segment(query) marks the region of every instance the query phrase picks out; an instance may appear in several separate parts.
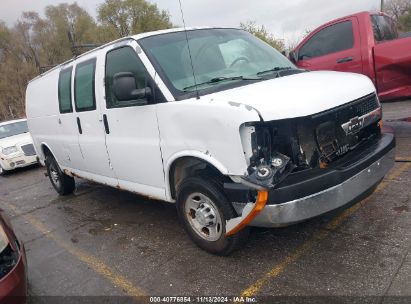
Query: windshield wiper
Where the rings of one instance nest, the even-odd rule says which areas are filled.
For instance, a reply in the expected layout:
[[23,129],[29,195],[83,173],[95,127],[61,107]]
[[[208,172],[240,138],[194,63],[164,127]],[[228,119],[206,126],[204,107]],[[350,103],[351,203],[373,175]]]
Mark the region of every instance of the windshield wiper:
[[260,75],[265,74],[271,72],[276,72],[281,71],[294,69],[291,67],[274,67],[274,68],[258,72],[256,75]]
[[252,78],[252,77],[237,76],[231,77],[227,77],[222,76],[218,77],[215,77],[207,81],[193,85],[183,88],[183,91],[186,91],[190,89],[195,88],[199,86],[210,84],[214,84],[227,81],[243,80],[246,81],[260,80],[264,80],[263,78],[257,77]]

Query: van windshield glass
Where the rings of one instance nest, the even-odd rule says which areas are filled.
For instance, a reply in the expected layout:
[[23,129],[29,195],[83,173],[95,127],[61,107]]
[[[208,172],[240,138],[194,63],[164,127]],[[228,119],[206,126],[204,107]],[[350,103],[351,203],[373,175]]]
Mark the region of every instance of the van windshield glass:
[[[241,85],[255,81],[262,80],[261,72],[282,70],[296,68],[293,64],[278,51],[247,32],[235,29],[201,29],[162,34],[140,39],[139,42],[149,58],[158,71],[169,88],[175,96],[182,95],[195,91],[196,87],[193,74],[194,67],[195,78],[198,90],[217,91],[224,85],[230,84]],[[186,33],[189,41],[189,49],[186,39]],[[189,50],[190,49],[193,66],[191,63]]]
[[24,133],[29,133],[27,123],[26,121],[20,121],[22,122],[18,122],[2,125],[0,125],[0,139],[13,136]]

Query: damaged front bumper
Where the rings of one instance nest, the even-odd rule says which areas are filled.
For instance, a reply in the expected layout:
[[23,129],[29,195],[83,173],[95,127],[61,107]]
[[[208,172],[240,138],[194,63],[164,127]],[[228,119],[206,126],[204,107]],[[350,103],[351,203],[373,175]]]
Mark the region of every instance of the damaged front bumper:
[[278,227],[285,226],[303,221],[312,218],[343,206],[354,200],[371,189],[378,184],[389,170],[393,167],[394,163],[395,149],[391,151],[362,171],[340,184],[317,193],[291,201],[279,204],[270,205],[266,205],[264,209],[254,218],[250,225],[264,227]]
[[[371,191],[383,178],[389,170],[393,167],[395,159],[395,139],[393,134],[382,134],[378,140],[371,145],[356,151],[354,156],[342,159],[329,168],[289,175],[286,179],[274,188],[268,190],[268,197],[264,207],[247,225],[253,226],[266,227],[279,227],[294,224],[317,216],[346,205],[356,200]],[[225,184],[226,193],[241,218],[249,204],[240,199],[256,190],[243,185],[233,184]],[[232,226],[234,220],[229,220],[227,226]]]

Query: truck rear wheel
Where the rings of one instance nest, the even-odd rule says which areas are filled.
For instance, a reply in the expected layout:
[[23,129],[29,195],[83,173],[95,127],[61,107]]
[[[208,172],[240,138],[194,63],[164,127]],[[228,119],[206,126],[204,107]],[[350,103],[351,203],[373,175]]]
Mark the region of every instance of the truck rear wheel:
[[247,237],[249,232],[247,228],[232,236],[226,237],[226,220],[237,216],[234,209],[225,197],[220,185],[216,182],[212,180],[195,177],[189,177],[181,183],[178,193],[177,202],[178,215],[185,230],[193,241],[201,248],[211,253],[219,255],[228,255],[232,252],[240,247]]
[[48,155],[45,162],[49,178],[51,183],[56,191],[61,195],[67,195],[73,193],[75,186],[75,182],[74,178],[63,173],[54,157],[50,155]]

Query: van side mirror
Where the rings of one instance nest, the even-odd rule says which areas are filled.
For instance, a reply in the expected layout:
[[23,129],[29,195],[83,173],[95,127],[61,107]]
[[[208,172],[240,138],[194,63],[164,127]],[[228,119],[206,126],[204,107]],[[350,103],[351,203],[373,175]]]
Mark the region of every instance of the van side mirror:
[[298,61],[298,55],[297,51],[293,51],[295,50],[291,51],[290,51],[289,55],[289,59],[294,63],[297,63]]
[[147,99],[147,100],[151,98],[152,92],[150,87],[146,87],[142,89],[138,89],[136,85],[136,80],[134,74],[130,72],[123,72],[117,73],[113,76],[113,92],[115,96],[118,101],[137,101],[136,104],[142,105],[148,102],[141,99]]

